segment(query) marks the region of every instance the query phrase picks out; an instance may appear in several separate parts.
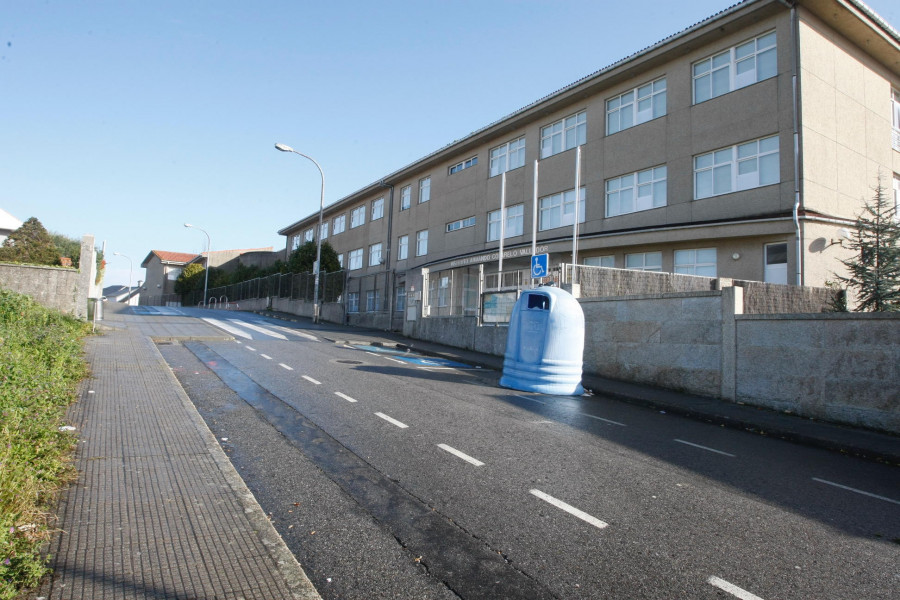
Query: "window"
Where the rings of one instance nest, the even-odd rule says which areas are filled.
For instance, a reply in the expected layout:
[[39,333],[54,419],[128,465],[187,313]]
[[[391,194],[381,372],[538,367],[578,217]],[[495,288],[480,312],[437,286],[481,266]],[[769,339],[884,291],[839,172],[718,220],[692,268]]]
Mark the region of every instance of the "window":
[[379,310],[380,304],[380,295],[379,290],[370,290],[366,292],[366,312],[375,312]]
[[409,235],[403,235],[398,238],[398,251],[397,260],[404,260],[408,258]]
[[541,158],[545,158],[586,143],[586,112],[583,111],[556,122],[541,129]]
[[409,209],[411,204],[411,185],[408,185],[401,188],[400,197],[400,209],[401,211]]
[[167,280],[172,281],[176,281],[183,271],[183,267],[167,267],[165,270]]
[[328,238],[329,227],[329,223],[327,221],[323,221],[321,225],[321,239],[324,240]]
[[291,239],[291,250],[295,250],[298,249],[301,244],[301,236],[297,235],[298,236],[293,236]]
[[625,254],[625,265],[626,269],[658,272],[662,271],[661,260],[661,252],[649,252],[645,253]]
[[[540,211],[539,222],[539,229],[543,231],[568,225],[573,225],[575,213],[575,189],[542,198],[539,204]],[[583,187],[579,193],[578,210],[578,222],[583,223],[585,219],[585,192]]]
[[894,216],[895,221],[900,222],[900,175],[894,174],[893,181]]
[[396,289],[395,310],[399,312],[405,310],[406,304],[406,289],[405,285],[399,285]]
[[347,296],[347,311],[350,313],[359,313],[359,292],[349,292]]
[[419,180],[419,196],[418,201],[421,205],[421,203],[429,202],[431,194],[430,192],[431,188],[431,177],[427,177]]
[[764,281],[769,283],[782,284],[787,284],[787,243],[775,243],[765,245],[765,254]]
[[614,255],[606,255],[608,256],[589,257],[583,258],[583,264],[589,266],[596,266],[601,267],[614,268],[615,264]]
[[779,166],[779,141],[777,135],[719,150],[695,157],[694,162],[695,188],[695,199],[703,198],[778,183],[780,179]]
[[522,167],[525,163],[525,136],[517,139],[495,148],[490,151],[490,178],[507,171]]
[[666,79],[662,78],[629,91],[617,97],[607,101],[607,136],[633,126],[666,115]]
[[366,206],[359,206],[351,211],[350,216],[350,227],[355,228],[361,226],[365,224],[366,216]]
[[478,160],[477,156],[461,162],[448,168],[449,174],[453,174],[476,165],[478,164]]
[[674,254],[674,272],[677,273],[709,277],[717,277],[717,260],[715,248],[702,249],[676,250]]
[[893,127],[892,136],[892,146],[894,150],[900,151],[900,91],[892,88],[892,123]]
[[774,31],[693,64],[693,85],[694,103],[696,104],[777,75],[776,35]]
[[372,202],[371,219],[373,221],[383,218],[384,208],[384,197],[376,199]]
[[354,270],[361,269],[363,265],[363,248],[352,250],[349,254],[349,270]]
[[375,266],[379,265],[383,263],[382,256],[382,243],[378,243],[370,245],[369,250],[369,266]]
[[428,230],[423,230],[416,233],[416,256],[423,256],[427,254],[428,244]]
[[334,218],[333,221],[333,236],[341,233],[345,230],[346,224],[346,215],[341,215]]
[[666,206],[667,166],[661,166],[611,179],[606,182],[606,217],[611,217]]
[[315,229],[311,228],[305,231],[303,236],[304,242],[310,242],[314,240],[314,230]]
[[[510,207],[506,207],[506,221],[505,225],[504,238],[519,236],[523,234],[523,226],[524,204],[519,204]],[[487,241],[496,241],[500,239],[501,231],[501,211],[497,210],[488,213],[488,228]]]
[[474,216],[463,219],[460,219],[456,221],[446,224],[446,230],[448,233],[454,231],[465,228],[473,227],[476,222],[476,218]]
[[449,305],[450,287],[450,276],[441,276],[439,279],[437,289],[437,307],[445,307]]
[[338,261],[341,268],[342,270],[344,266],[344,254],[342,253],[338,255]]

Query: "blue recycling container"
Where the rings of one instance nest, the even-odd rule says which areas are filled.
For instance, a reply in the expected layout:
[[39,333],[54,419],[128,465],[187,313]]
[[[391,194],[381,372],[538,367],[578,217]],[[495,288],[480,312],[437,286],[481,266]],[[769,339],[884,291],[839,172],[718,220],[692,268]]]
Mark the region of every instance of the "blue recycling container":
[[501,386],[514,389],[553,395],[580,395],[584,391],[581,384],[585,327],[583,311],[578,301],[566,291],[553,287],[540,287],[522,293],[513,308],[509,326]]

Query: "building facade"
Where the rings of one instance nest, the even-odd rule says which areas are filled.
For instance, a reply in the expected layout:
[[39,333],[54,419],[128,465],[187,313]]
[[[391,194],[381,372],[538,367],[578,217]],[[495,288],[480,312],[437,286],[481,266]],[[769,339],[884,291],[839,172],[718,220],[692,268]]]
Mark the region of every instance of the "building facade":
[[[413,299],[433,308],[455,307],[449,314],[474,314],[485,275],[529,268],[532,252],[549,253],[551,270],[562,262],[822,287],[843,269],[839,261],[849,255],[840,241],[879,181],[896,198],[900,189],[900,34],[857,0],[747,0],[564,88],[325,207],[321,234],[336,250],[351,279],[374,284],[348,285],[348,312],[402,313]],[[288,250],[317,237],[317,212],[280,230]],[[506,280],[494,275],[497,288]]]

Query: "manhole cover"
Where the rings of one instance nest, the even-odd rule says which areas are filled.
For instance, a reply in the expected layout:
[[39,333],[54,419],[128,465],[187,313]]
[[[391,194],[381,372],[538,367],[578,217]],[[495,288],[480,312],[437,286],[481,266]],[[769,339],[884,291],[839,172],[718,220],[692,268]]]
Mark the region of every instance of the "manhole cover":
[[337,360],[336,362],[344,364],[348,364],[357,365],[363,364],[363,362],[362,361],[350,360]]

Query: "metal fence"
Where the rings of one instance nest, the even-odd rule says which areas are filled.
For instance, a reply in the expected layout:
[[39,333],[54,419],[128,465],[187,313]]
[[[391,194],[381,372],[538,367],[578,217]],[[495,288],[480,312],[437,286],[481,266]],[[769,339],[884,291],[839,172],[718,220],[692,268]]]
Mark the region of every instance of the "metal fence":
[[[229,285],[210,288],[207,293],[211,306],[269,297],[275,297],[312,302],[314,298],[315,286],[315,275],[311,273],[288,273],[256,278]],[[320,275],[319,288],[319,301],[323,303],[328,302],[342,302],[346,278],[345,271],[329,273],[323,271]],[[182,298],[185,306],[197,306],[203,303],[203,290],[195,290],[186,294]]]

